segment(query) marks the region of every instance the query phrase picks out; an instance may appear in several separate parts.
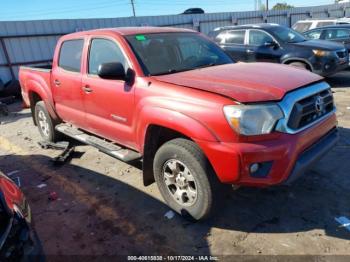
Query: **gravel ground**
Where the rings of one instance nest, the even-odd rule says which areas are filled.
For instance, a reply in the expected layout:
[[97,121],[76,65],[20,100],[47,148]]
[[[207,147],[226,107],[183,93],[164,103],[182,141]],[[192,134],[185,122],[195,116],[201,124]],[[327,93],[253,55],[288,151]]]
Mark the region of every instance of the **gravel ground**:
[[[246,255],[253,255],[255,259],[270,259],[263,255],[321,255],[325,258],[335,258],[327,255],[350,255],[350,232],[335,221],[336,217],[344,216],[350,219],[350,86],[350,71],[346,71],[326,80],[332,85],[338,110],[338,116],[341,139],[336,147],[303,177],[290,187],[280,186],[266,189],[240,188],[227,197],[224,209],[209,221],[198,223],[189,223],[177,215],[170,220],[163,216],[170,209],[165,205],[155,185],[143,187],[139,162],[131,166],[110,157],[89,146],[77,145],[71,161],[61,166],[54,166],[51,159],[58,155],[61,151],[41,149],[38,145],[40,138],[37,128],[33,125],[29,110],[21,108],[21,103],[10,105],[10,116],[0,116],[0,170],[7,173],[18,169],[17,175],[21,180],[22,188],[28,199],[32,209],[37,231],[43,244],[48,261],[60,260],[60,255],[112,256],[121,255],[236,255],[244,259]],[[58,199],[51,202],[48,197],[51,192],[56,192]],[[43,183],[47,185],[42,188],[36,187]]]

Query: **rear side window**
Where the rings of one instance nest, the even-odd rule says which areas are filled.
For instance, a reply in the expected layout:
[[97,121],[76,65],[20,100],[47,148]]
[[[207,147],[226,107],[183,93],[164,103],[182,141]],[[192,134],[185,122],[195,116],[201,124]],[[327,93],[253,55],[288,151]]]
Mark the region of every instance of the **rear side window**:
[[322,31],[323,30],[316,30],[305,34],[306,37],[310,39],[320,39]]
[[227,32],[227,34],[225,38],[225,43],[232,44],[239,44],[243,45],[244,44],[245,36],[245,30],[234,30],[236,31],[231,31]]
[[80,72],[81,67],[82,49],[83,51],[84,40],[80,39],[76,39],[78,40],[69,40],[62,43],[60,52],[58,66],[68,71],[75,72]]
[[325,26],[334,25],[335,23],[336,22],[328,21],[326,22],[319,22],[317,23],[317,27],[321,27]]
[[88,70],[89,74],[97,75],[98,70],[99,66],[104,63],[117,62],[121,63],[127,71],[128,66],[125,58],[121,50],[116,43],[107,39],[99,39],[93,39],[91,43],[90,51],[89,56],[89,65]]
[[312,22],[296,22],[298,23],[294,24],[292,28],[296,31],[300,32],[304,32],[310,29],[312,24]]

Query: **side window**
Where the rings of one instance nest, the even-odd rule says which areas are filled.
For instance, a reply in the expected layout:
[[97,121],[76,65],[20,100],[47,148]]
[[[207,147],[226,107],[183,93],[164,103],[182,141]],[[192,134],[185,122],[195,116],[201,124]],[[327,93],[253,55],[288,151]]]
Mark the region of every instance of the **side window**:
[[312,24],[311,22],[296,22],[298,23],[294,24],[292,28],[297,31],[300,32],[304,32],[310,29],[310,28]]
[[269,43],[273,42],[273,38],[271,36],[264,32],[259,30],[250,30],[249,35],[249,45],[260,46],[264,45],[266,43],[271,42]]
[[88,74],[96,75],[98,71],[98,67],[104,63],[117,62],[122,63],[126,71],[128,68],[127,62],[121,50],[116,43],[110,40],[97,38],[92,40],[89,53]]
[[223,43],[225,39],[227,32],[228,31],[223,31],[221,32],[214,38],[215,42],[219,43]]
[[59,57],[58,66],[68,71],[76,72],[80,72],[81,66],[81,61],[82,53],[84,42],[84,40],[80,39],[76,39],[78,40],[69,40],[62,43]]
[[349,30],[345,29],[330,29],[328,30],[327,30],[325,35],[325,39],[341,39],[348,38],[350,37]]
[[232,44],[239,44],[243,45],[244,44],[245,36],[245,30],[236,30],[232,31],[229,31],[225,37],[225,43]]
[[336,23],[331,21],[327,21],[325,22],[319,22],[317,23],[317,27],[321,27],[326,26],[333,25]]
[[349,38],[350,36],[350,31],[346,29],[336,29],[335,31],[334,38],[336,39]]
[[323,30],[316,30],[305,34],[306,37],[310,39],[320,39],[322,31]]

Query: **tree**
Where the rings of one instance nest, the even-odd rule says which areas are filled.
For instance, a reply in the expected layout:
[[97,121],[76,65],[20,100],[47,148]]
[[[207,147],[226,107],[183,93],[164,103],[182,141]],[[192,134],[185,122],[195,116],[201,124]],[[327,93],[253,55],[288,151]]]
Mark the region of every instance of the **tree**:
[[278,3],[273,6],[272,10],[284,10],[294,8],[294,6],[290,5],[285,2],[281,3]]

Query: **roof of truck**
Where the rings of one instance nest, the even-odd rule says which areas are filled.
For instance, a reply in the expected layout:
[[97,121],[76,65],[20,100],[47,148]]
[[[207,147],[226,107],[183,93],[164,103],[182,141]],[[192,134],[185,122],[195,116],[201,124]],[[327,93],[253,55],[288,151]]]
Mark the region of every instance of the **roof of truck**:
[[84,31],[69,34],[69,36],[78,36],[99,33],[116,33],[122,35],[130,35],[141,34],[160,33],[164,33],[185,32],[196,32],[196,31],[188,29],[177,28],[167,27],[154,27],[146,26],[144,27],[125,27],[107,28]]

